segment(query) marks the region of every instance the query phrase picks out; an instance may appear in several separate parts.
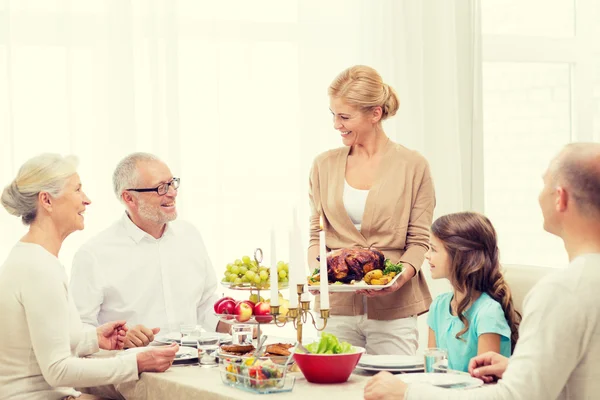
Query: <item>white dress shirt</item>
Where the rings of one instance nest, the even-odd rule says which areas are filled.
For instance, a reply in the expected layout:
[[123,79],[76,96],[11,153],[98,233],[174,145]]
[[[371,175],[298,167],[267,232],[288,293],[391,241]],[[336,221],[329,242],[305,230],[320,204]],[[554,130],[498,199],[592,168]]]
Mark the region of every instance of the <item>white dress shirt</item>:
[[524,303],[524,317],[519,329],[520,337],[507,369],[497,384],[474,390],[450,390],[418,385],[409,385],[406,400],[432,399],[481,400],[495,399],[502,400],[543,400],[560,399],[579,400],[600,398],[600,254],[588,254],[575,258],[568,268],[553,273],[545,277],[531,290]]
[[160,327],[162,332],[179,331],[179,324],[198,324],[210,331],[215,331],[218,321],[213,312],[213,305],[216,300],[217,279],[200,234],[190,223],[178,220],[168,223],[162,237],[157,239],[137,227],[126,214],[121,219],[82,246],[74,257],[70,285],[74,300],[83,322],[96,326],[109,321],[126,320],[129,326],[140,324],[150,328]]
[[65,270],[56,257],[37,244],[19,242],[13,249],[0,270],[0,399],[59,399],[66,396],[80,394],[71,387],[86,387],[113,384],[138,379],[137,363],[135,354],[122,357],[90,359],[78,358],[98,351],[98,339],[96,330],[82,324],[69,292]]

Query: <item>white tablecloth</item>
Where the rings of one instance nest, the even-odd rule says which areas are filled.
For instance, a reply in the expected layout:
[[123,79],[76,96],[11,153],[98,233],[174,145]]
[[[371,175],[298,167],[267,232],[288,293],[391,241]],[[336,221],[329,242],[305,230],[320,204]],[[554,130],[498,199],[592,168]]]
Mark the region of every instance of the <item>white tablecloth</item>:
[[[127,400],[202,399],[208,400],[225,399],[241,400],[260,396],[225,385],[221,380],[219,368],[202,368],[197,365],[188,365],[186,366],[174,366],[164,373],[143,373],[138,381],[117,385],[117,389]],[[290,392],[268,394],[268,400],[291,399],[314,400],[328,398],[341,398],[345,400],[356,400],[363,399],[363,389],[370,376],[354,373],[346,383],[340,384],[314,384],[307,382],[301,372],[289,373],[297,378],[294,389]]]

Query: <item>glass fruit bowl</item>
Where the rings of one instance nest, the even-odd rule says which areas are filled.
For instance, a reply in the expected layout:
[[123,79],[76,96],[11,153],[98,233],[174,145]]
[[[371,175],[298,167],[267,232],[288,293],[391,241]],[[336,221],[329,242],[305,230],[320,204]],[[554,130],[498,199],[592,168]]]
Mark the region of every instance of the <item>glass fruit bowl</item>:
[[286,376],[286,366],[274,363],[272,360],[261,358],[255,361],[255,358],[251,357],[243,359],[224,359],[220,366],[220,372],[221,378],[224,384],[254,393],[264,394],[268,393],[292,391],[295,383],[295,378],[291,376]]

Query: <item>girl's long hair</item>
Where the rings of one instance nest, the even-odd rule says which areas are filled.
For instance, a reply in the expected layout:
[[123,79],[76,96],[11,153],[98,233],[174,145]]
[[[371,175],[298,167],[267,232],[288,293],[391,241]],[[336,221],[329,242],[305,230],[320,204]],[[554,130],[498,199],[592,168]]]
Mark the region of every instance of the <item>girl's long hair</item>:
[[462,212],[442,216],[435,221],[432,226],[432,234],[442,242],[451,260],[450,271],[450,281],[457,290],[466,294],[457,307],[457,315],[464,325],[463,329],[455,335],[458,340],[469,328],[469,322],[463,313],[472,304],[474,295],[478,292],[487,294],[501,305],[511,331],[511,347],[513,351],[518,339],[518,327],[521,320],[521,316],[514,307],[510,289],[504,279],[499,261],[496,232],[489,219],[483,215],[472,212]]

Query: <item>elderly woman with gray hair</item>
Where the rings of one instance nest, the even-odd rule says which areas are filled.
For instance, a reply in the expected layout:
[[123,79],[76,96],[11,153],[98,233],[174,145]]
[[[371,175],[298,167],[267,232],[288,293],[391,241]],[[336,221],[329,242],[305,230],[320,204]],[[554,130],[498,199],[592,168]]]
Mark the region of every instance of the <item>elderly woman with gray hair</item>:
[[111,350],[122,349],[127,329],[124,321],[109,322],[94,329],[83,326],[69,292],[66,273],[58,258],[58,253],[65,238],[73,232],[84,228],[84,211],[91,202],[83,191],[79,176],[76,171],[76,158],[44,153],[27,161],[20,169],[15,179],[3,190],[0,202],[10,214],[20,217],[29,230],[17,243],[0,269],[0,372],[0,399],[59,399],[75,397],[86,397],[71,387],[90,387],[136,380],[139,373],[146,371],[165,371],[172,363],[178,348],[174,345],[116,358],[89,359],[79,358],[104,349]]

